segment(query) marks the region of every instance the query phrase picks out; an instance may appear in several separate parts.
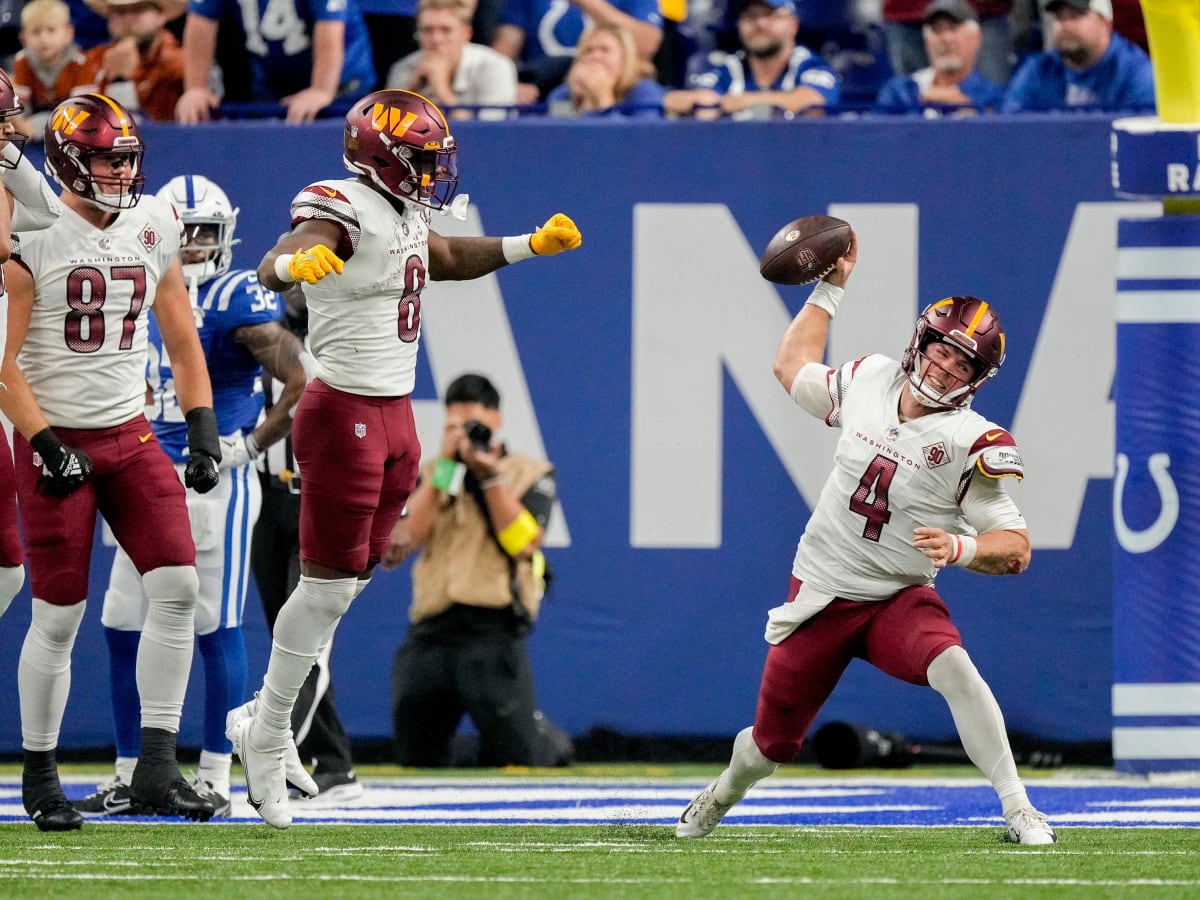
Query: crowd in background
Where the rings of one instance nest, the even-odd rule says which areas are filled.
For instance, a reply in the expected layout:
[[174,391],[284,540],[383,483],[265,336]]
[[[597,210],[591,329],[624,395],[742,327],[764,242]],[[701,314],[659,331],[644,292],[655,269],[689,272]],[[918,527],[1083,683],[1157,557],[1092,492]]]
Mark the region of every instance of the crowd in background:
[[294,123],[343,114],[352,101],[374,88],[406,88],[430,96],[453,117],[507,118],[525,115],[753,119],[838,114],[965,114],[1060,109],[1153,112],[1155,102],[1145,26],[1138,0],[334,0],[35,0],[22,4],[0,0],[0,63],[12,73],[35,141],[48,111],[67,96],[92,90],[110,94],[144,119],[190,124],[216,118],[278,117]]

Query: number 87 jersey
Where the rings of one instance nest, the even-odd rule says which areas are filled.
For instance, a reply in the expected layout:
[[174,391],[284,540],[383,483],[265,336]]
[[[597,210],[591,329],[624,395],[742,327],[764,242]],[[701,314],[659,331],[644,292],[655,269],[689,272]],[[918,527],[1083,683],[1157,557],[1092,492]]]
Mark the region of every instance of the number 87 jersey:
[[[829,372],[830,405],[824,421],[841,429],[833,468],[798,546],[792,573],[807,584],[843,598],[866,601],[886,599],[907,586],[932,584],[937,570],[913,544],[916,526],[939,527],[951,533],[963,533],[969,525],[981,531],[997,528],[1025,528],[1024,521],[998,483],[1005,476],[1023,477],[1021,458],[1009,432],[968,408],[947,409],[901,423],[898,413],[900,392],[908,389],[908,378],[897,361],[873,354]],[[985,515],[969,516],[963,507],[968,490],[979,496]]]
[[105,229],[94,227],[68,209],[46,230],[13,235],[13,260],[29,272],[35,285],[28,334],[17,359],[50,425],[80,428],[107,428],[126,422],[144,411],[148,313],[158,285],[171,266],[177,263],[180,244],[180,224],[170,206],[152,196],[143,196],[136,208],[125,210]]

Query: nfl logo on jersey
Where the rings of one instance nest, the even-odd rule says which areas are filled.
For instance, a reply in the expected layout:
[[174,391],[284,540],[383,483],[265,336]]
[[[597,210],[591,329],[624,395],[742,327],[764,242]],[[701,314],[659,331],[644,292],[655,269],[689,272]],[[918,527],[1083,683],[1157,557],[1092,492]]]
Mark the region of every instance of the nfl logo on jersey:
[[360,439],[365,438],[366,432],[366,427],[365,423],[356,423],[354,428],[355,436]]

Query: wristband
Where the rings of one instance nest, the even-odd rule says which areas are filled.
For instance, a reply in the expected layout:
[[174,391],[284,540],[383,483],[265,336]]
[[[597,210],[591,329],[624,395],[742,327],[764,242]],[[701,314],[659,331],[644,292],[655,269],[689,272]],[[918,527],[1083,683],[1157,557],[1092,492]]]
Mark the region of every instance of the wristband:
[[533,250],[531,244],[532,233],[516,236],[508,236],[501,238],[502,252],[506,261],[511,264],[522,260],[531,258],[536,255]]
[[291,283],[296,281],[296,278],[290,273],[289,268],[291,260],[294,254],[285,254],[281,253],[274,259],[274,271],[278,279],[285,283]]
[[244,444],[250,461],[256,461],[262,452],[262,449],[252,432],[245,436]]
[[835,317],[838,307],[844,293],[844,289],[830,284],[825,281],[820,281],[808,299],[805,305],[812,305],[825,311],[831,318]]
[[460,492],[467,470],[466,464],[450,459],[443,458],[438,460],[435,465],[431,481],[433,487],[452,496],[457,496]]
[[967,568],[976,556],[977,548],[977,540],[974,536],[954,534],[953,538],[955,543],[955,549],[947,563],[953,566]]
[[517,556],[537,538],[539,527],[536,520],[528,510],[523,509],[516,518],[497,534],[497,539],[504,551],[511,557]]

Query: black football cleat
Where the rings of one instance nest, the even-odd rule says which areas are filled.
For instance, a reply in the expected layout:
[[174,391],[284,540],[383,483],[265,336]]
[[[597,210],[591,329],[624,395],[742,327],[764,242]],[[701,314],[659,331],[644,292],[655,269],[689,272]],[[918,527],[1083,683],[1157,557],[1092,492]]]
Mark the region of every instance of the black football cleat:
[[42,778],[34,780],[23,777],[22,797],[24,806],[33,821],[41,831],[68,831],[81,829],[83,821],[82,816],[65,796],[57,779]]
[[176,765],[157,766],[143,765],[140,760],[131,781],[134,800],[145,812],[154,815],[186,818],[195,821],[207,821],[214,815],[216,808],[212,802],[200,796],[183,778]]

